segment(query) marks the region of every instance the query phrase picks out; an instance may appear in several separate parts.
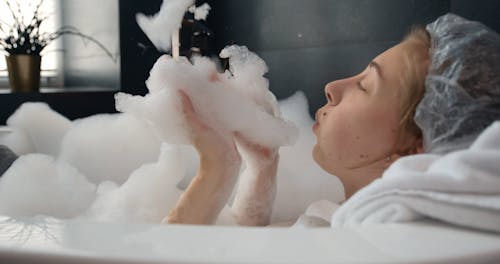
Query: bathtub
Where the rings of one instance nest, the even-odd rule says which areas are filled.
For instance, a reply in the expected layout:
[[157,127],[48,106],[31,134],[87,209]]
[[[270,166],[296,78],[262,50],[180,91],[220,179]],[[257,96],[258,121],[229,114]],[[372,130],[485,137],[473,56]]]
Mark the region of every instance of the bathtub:
[[0,217],[0,263],[344,263],[348,262],[371,263],[498,263],[500,259],[500,235],[492,234],[446,226],[432,222],[386,225],[373,227],[329,228],[304,229],[300,228],[249,228],[239,227],[162,225],[92,222],[77,220],[59,220],[47,217],[34,217],[20,218]]
[[[432,221],[402,224],[392,224],[368,227],[330,228],[304,228],[200,226],[94,222],[81,220],[62,220],[44,216],[30,217],[16,217],[0,216],[0,263],[79,263],[83,264],[98,263],[138,263],[296,263],[479,263],[500,263],[500,235],[448,226]],[[0,136],[10,132],[9,128],[0,126]]]

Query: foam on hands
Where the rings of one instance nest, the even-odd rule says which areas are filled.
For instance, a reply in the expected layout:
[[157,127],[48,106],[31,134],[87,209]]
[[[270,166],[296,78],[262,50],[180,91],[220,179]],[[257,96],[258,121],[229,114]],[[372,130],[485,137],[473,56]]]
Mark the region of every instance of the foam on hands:
[[[229,59],[230,72],[218,73],[216,64],[207,57],[194,57],[191,64],[186,58],[173,59],[167,55],[160,57],[153,67],[146,83],[149,93],[145,96],[133,96],[122,93],[116,95],[116,109],[121,112],[132,114],[152,125],[163,141],[175,144],[189,144],[188,132],[183,115],[178,90],[182,90],[188,94],[196,111],[207,124],[230,138],[230,133],[238,131],[247,139],[264,146],[276,147],[294,144],[298,136],[298,129],[293,123],[283,120],[275,98],[268,88],[268,81],[263,75],[269,70],[264,61],[246,48],[234,45],[221,50],[220,57]],[[159,51],[169,51],[171,47],[171,36],[181,25],[183,15],[187,9],[195,15],[195,19],[205,19],[211,7],[207,4],[196,7],[193,0],[164,0],[159,12],[151,17],[139,13],[136,17],[137,23]]]
[[174,60],[168,55],[161,56],[151,70],[149,78],[146,82],[149,92],[146,96],[134,96],[122,93],[116,95],[116,107],[118,111],[131,114],[148,121],[157,131],[158,135],[166,142],[174,144],[190,144],[188,129],[185,122],[178,91],[182,90],[188,94],[198,115],[210,126],[229,137],[232,133],[237,131],[249,140],[263,146],[276,147],[280,146],[293,145],[298,137],[298,129],[293,123],[283,119],[279,110],[275,96],[268,90],[268,80],[262,76],[268,71],[265,62],[245,47],[231,46],[224,49],[221,53],[221,57],[229,58],[230,72],[218,73],[215,63],[206,57],[194,57],[192,65],[187,59]]

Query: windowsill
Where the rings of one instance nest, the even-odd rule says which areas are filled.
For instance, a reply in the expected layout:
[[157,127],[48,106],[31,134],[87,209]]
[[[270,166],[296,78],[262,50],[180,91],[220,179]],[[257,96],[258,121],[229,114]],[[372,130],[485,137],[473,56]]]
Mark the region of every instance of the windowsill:
[[[45,87],[41,87],[39,93],[71,93],[76,92],[74,93],[89,92],[117,92],[121,89],[117,88],[103,87],[75,87],[65,88]],[[0,88],[0,94],[15,94],[11,92],[10,88]],[[14,93],[17,94],[21,94],[19,93]]]

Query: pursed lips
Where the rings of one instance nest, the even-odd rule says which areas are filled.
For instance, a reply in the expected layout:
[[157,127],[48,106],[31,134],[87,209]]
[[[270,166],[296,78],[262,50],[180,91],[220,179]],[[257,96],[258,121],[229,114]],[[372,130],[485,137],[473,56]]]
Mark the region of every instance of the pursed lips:
[[314,132],[315,129],[316,130],[319,125],[319,119],[320,113],[320,109],[318,109],[315,114],[315,122],[312,128]]

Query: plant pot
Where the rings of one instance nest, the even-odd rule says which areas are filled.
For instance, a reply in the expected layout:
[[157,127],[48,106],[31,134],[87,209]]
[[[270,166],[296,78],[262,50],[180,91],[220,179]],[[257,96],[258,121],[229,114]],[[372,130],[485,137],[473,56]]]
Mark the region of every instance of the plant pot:
[[6,57],[7,67],[8,71],[10,87],[12,92],[38,92],[40,85],[40,76],[41,56],[37,55],[11,55]]

